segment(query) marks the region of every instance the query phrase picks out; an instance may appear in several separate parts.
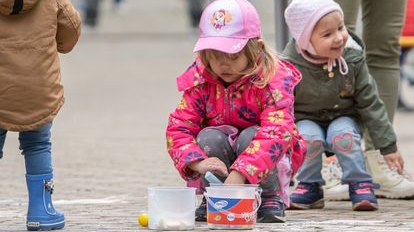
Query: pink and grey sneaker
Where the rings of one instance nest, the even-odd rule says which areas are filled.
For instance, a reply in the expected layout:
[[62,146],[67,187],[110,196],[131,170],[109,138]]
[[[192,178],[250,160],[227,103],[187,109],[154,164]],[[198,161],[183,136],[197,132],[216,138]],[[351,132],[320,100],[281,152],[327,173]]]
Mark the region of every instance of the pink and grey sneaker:
[[259,208],[257,212],[257,222],[262,223],[282,223],[286,222],[286,217],[284,209],[284,205],[283,201],[279,196],[262,194],[262,203]]
[[290,196],[290,202],[291,200],[290,207],[287,209],[293,210],[291,209],[296,210],[296,209],[300,210],[313,209],[320,209],[324,208],[324,195],[323,191],[321,187],[318,183],[309,183],[299,182],[295,190]]
[[378,205],[376,196],[375,195],[373,190],[373,186],[372,182],[352,182],[354,183],[349,183],[349,194],[352,201],[352,209],[355,211],[374,211],[378,209]]

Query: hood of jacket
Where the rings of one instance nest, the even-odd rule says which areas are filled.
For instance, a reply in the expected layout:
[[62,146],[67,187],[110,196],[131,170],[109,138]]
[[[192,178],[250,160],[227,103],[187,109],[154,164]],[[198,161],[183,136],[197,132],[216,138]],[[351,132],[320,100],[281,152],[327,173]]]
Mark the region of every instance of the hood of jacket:
[[10,15],[21,14],[31,10],[40,0],[0,0],[0,14],[5,15]]
[[[292,38],[289,43],[286,46],[283,52],[283,55],[287,57],[289,61],[290,61],[296,65],[299,65],[306,68],[311,70],[314,69],[320,69],[322,65],[318,64],[314,64],[309,62],[302,57],[300,53],[297,52],[296,47],[296,41]],[[343,56],[348,64],[351,63],[359,62],[365,56],[364,51],[365,53],[365,46],[362,40],[354,33],[348,30],[349,34],[349,39],[353,39],[362,49],[357,49],[353,47],[350,47],[346,46],[344,50]],[[363,54],[362,56],[360,55]]]

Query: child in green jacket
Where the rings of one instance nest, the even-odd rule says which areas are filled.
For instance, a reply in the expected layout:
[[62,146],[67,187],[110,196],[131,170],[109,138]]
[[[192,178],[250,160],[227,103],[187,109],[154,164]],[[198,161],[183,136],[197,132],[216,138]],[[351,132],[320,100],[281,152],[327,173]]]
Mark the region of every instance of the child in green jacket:
[[364,55],[364,48],[360,39],[346,29],[342,10],[338,4],[331,0],[317,0],[311,1],[293,0],[285,12],[285,18],[294,39],[287,45],[284,53],[303,75],[303,79],[295,89],[295,118],[299,131],[307,142],[307,157],[297,176],[299,182],[294,193],[290,195],[292,209],[311,209],[324,207],[324,197],[321,186],[325,184],[321,174],[322,160],[322,153],[331,152],[336,154],[343,171],[342,182],[349,185],[349,194],[352,201],[352,209],[356,211],[378,209],[377,200],[374,194],[371,174],[367,172],[361,143],[362,131],[362,124],[369,129],[370,135],[376,148],[380,150],[389,166],[396,169],[399,173],[403,173],[404,163],[396,144],[396,136],[387,116],[383,102],[380,100],[375,82],[369,74]]

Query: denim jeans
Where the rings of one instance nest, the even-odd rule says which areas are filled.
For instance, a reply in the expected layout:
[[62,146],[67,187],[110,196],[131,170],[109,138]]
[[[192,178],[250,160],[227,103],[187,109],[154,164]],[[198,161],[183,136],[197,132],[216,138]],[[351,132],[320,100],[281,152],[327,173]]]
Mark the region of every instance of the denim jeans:
[[300,182],[326,184],[321,175],[322,163],[322,154],[326,151],[328,151],[336,154],[339,163],[343,171],[342,182],[344,184],[352,182],[373,181],[370,175],[367,171],[361,145],[361,131],[357,123],[352,119],[348,117],[339,117],[331,122],[328,126],[323,126],[311,120],[302,120],[296,123],[299,131],[306,141],[307,145],[307,155],[303,164],[298,173],[298,179]]
[[[226,164],[228,171],[232,164],[236,159],[249,145],[257,131],[259,127],[254,126],[246,128],[237,135],[233,137],[230,133],[219,129],[216,127],[209,127],[205,128],[198,134],[197,138],[197,142],[201,149],[210,157],[217,157]],[[278,173],[276,168],[269,172],[266,179],[262,181],[259,185],[263,190],[263,193],[276,192],[281,190],[278,179]],[[204,186],[208,186],[207,181],[203,177]],[[223,182],[225,178],[218,176]],[[232,136],[234,139],[234,145],[232,142]],[[235,131],[238,130],[234,127]]]
[[[44,125],[37,129],[29,131],[19,132],[19,139],[20,145],[19,149],[22,150],[22,154],[25,158],[26,173],[31,175],[44,174],[50,173],[54,170],[52,168],[51,155],[51,132],[52,122]],[[0,159],[3,154],[3,148],[6,136],[7,131],[3,129],[0,129]]]

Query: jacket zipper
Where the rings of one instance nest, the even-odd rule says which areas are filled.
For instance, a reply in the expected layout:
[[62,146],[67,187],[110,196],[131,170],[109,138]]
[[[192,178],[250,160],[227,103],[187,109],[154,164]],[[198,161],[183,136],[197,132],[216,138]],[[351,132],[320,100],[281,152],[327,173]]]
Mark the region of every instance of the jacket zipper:
[[229,119],[229,113],[230,109],[228,103],[229,105],[228,90],[227,88],[224,88],[224,111],[225,121],[228,121]]

